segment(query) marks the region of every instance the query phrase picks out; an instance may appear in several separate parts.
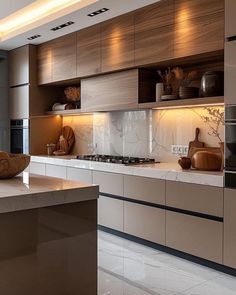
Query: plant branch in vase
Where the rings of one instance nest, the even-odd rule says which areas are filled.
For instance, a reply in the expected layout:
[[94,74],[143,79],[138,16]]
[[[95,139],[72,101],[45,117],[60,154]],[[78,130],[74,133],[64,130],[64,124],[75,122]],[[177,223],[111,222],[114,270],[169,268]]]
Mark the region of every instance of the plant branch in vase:
[[211,107],[206,107],[204,108],[207,112],[207,115],[201,115],[201,119],[207,124],[210,129],[210,130],[208,133],[209,136],[212,136],[218,139],[221,151],[222,160],[221,171],[223,171],[224,167],[224,143],[221,137],[220,131],[220,127],[224,125],[224,109],[217,108]]

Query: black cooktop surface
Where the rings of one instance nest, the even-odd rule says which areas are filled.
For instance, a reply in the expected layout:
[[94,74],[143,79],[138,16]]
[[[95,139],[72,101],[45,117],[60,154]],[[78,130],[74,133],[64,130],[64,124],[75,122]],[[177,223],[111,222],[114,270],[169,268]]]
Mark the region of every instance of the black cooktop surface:
[[155,159],[146,158],[132,157],[114,156],[110,155],[101,155],[97,154],[95,155],[85,155],[77,156],[78,161],[79,160],[83,160],[101,162],[108,163],[123,164],[127,165],[142,164],[156,163],[155,160]]

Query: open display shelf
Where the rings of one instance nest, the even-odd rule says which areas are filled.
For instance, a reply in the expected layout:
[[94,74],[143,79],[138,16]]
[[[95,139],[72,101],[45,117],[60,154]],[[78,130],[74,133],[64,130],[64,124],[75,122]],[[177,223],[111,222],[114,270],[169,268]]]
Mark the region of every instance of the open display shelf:
[[[141,103],[138,105],[138,110],[151,109],[179,108],[192,107],[204,106],[211,105],[220,105],[224,104],[224,97],[222,96],[218,96],[216,97],[192,98],[190,99],[178,99],[166,101],[154,102],[145,103]],[[52,115],[69,116],[73,116],[85,114],[90,112],[86,111],[86,112],[80,109],[71,109],[73,110],[54,111],[50,111],[45,114],[48,115]],[[127,111],[132,111],[132,109],[127,109]],[[134,108],[134,110],[137,110],[137,108]]]

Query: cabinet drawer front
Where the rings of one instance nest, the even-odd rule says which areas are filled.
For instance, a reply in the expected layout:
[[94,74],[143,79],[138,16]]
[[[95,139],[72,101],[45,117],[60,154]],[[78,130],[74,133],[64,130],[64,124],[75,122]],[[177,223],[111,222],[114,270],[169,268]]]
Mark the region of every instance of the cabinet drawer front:
[[74,168],[67,168],[67,179],[70,180],[79,181],[89,183],[91,184],[92,182],[92,171],[90,170]]
[[225,201],[224,206],[224,264],[230,267],[235,268],[236,268],[236,250],[235,252],[236,246],[236,213],[235,215],[236,209],[236,201],[235,190],[231,189],[225,189],[225,193],[224,197]]
[[110,198],[106,197],[100,196],[98,202],[98,221],[99,225],[100,225],[113,229],[123,232],[123,211],[124,203],[123,201]]
[[66,179],[66,167],[62,166],[52,165],[50,164],[46,164],[46,176],[58,178],[61,178]]
[[143,65],[152,63],[173,58],[174,52],[174,26],[168,26],[159,28],[142,32],[137,32],[135,35],[135,65]]
[[182,183],[171,181],[166,181],[166,205],[172,207],[210,215],[219,217],[223,217],[223,188],[186,183]]
[[150,241],[160,244],[165,245],[165,210],[160,209],[127,202],[124,202],[124,232],[128,234],[136,236],[144,239]]
[[19,87],[10,89],[10,119],[24,119],[29,118],[29,86],[21,86]]
[[119,174],[104,172],[94,171],[93,174],[93,183],[99,185],[99,189],[101,193],[106,193],[119,196],[123,196],[123,194],[124,180],[123,175]]
[[222,263],[223,239],[223,223],[200,218],[177,213],[166,211],[166,246],[184,252],[212,261],[219,263]]
[[142,177],[132,176],[124,176],[124,195],[127,199],[128,198],[145,201],[147,202],[159,204],[164,205],[165,203],[165,181],[156,179]]
[[34,174],[45,175],[46,175],[46,164],[43,163],[31,162],[29,167],[30,173]]
[[174,57],[182,57],[194,55],[224,49],[224,13],[222,12],[217,13],[201,17],[180,22],[175,25],[175,32]]

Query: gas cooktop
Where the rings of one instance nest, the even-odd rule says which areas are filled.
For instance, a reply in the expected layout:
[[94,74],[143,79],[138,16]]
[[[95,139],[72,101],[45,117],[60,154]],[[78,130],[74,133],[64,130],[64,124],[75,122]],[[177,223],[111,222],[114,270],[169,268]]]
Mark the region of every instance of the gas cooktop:
[[156,163],[155,160],[155,159],[146,158],[130,157],[117,156],[105,155],[101,155],[97,154],[95,155],[85,155],[77,156],[77,159],[80,160],[94,161],[98,162],[111,163],[120,164],[131,165],[147,164]]

